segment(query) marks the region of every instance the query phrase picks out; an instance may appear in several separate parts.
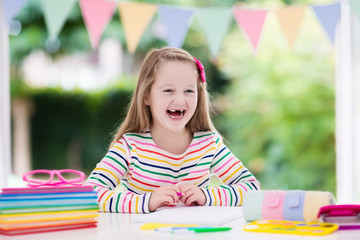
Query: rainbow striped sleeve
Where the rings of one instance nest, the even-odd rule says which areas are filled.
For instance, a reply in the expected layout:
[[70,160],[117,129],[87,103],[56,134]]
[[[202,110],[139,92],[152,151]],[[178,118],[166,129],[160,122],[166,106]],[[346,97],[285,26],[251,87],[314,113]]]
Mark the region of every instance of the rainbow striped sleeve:
[[139,194],[126,190],[120,192],[116,191],[116,187],[118,186],[125,175],[127,175],[130,164],[128,155],[129,157],[130,148],[125,140],[121,138],[114,146],[103,158],[96,166],[88,178],[86,182],[87,185],[92,185],[97,192],[100,211],[109,212],[136,213],[149,213],[148,204],[151,193]]
[[210,166],[212,171],[224,184],[220,186],[203,189],[207,199],[206,205],[211,206],[238,206],[242,205],[244,193],[248,191],[256,190],[260,190],[260,184],[257,180],[242,163],[239,159],[235,157],[227,147],[223,144],[218,136],[213,136],[217,138],[216,140],[217,148],[216,153]]

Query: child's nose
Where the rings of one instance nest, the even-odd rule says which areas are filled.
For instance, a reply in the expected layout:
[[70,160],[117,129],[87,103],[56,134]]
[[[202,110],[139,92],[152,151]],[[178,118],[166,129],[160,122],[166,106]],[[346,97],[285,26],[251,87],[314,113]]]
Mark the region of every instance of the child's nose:
[[183,96],[184,95],[179,93],[175,95],[173,101],[174,104],[180,105],[185,104],[185,97]]

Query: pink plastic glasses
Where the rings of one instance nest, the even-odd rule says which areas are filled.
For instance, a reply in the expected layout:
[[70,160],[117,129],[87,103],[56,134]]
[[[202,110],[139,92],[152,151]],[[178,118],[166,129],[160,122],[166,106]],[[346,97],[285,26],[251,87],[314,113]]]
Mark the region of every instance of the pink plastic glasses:
[[[83,185],[85,179],[85,175],[83,172],[71,169],[53,170],[40,169],[34,170],[23,174],[23,180],[27,182],[28,186],[32,187],[49,186],[75,185],[78,186]],[[54,179],[55,174],[58,179]]]

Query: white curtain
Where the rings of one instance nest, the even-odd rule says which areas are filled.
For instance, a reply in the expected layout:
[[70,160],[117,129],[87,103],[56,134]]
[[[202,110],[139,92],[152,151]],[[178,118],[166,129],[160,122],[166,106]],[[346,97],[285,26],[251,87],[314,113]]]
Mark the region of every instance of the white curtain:
[[353,99],[354,103],[353,107],[354,117],[354,128],[353,132],[355,140],[355,142],[353,146],[355,154],[354,159],[353,178],[352,180],[354,184],[353,190],[354,192],[354,201],[359,203],[360,199],[360,139],[360,80],[360,44],[359,46],[360,38],[360,15],[356,16],[352,15],[351,22],[352,20],[352,32],[351,30],[352,36],[351,38],[352,42],[351,47],[352,53],[352,66],[353,94]]
[[11,129],[10,124],[10,98],[9,75],[9,45],[8,36],[6,28],[6,24],[4,23],[3,10],[3,1],[0,1],[0,188],[7,186],[7,182],[10,175],[11,170],[11,149],[10,145],[11,141],[10,132]]
[[359,165],[360,150],[359,145],[360,141],[359,94],[359,80],[360,48],[358,44],[360,37],[360,27],[359,20],[352,12],[347,1],[342,1],[340,25],[338,30],[337,49],[337,62],[336,66],[337,70],[336,87],[336,147],[337,197],[338,203],[350,203],[360,200],[360,186]]

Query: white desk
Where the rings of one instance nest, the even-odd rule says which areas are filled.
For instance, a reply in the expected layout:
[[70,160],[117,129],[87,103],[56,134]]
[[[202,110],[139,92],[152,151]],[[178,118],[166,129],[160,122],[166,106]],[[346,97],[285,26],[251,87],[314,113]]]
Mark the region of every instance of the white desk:
[[100,213],[99,220],[97,228],[93,228],[72,230],[61,231],[13,236],[8,236],[0,235],[0,240],[85,240],[140,240],[144,239],[151,240],[165,240],[170,239],[175,240],[180,239],[193,240],[201,239],[206,240],[219,239],[223,240],[227,239],[252,240],[260,240],[264,239],[271,240],[294,239],[325,240],[356,240],[360,239],[360,230],[349,230],[337,231],[331,234],[323,236],[303,236],[297,235],[275,234],[251,233],[242,231],[242,227],[246,222],[242,218],[225,225],[233,228],[232,230],[225,232],[182,234],[159,233],[152,231],[148,231],[140,230],[141,223],[134,223],[133,221],[136,216],[137,215],[116,213]]

